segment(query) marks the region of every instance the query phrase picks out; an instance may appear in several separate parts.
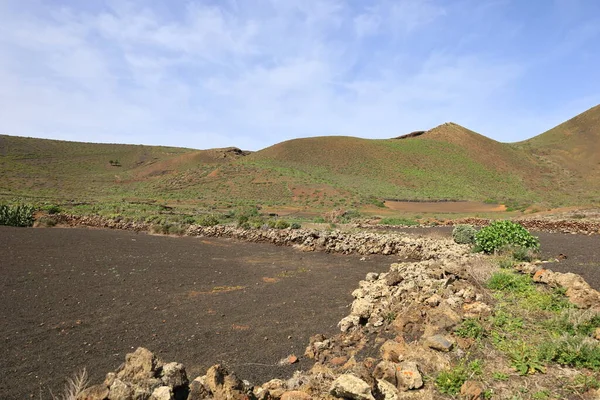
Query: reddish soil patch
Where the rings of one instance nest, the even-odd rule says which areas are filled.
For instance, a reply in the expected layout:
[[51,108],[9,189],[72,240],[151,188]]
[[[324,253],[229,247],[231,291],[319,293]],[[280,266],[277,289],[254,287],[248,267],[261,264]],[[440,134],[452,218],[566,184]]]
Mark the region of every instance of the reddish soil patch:
[[[258,383],[274,377],[287,377],[295,370],[309,368],[311,363],[301,357],[295,365],[279,366],[278,361],[291,354],[302,355],[310,336],[316,333],[333,334],[337,331],[336,323],[347,314],[352,292],[368,271],[386,271],[396,257],[370,256],[364,261],[358,261],[362,257],[298,252],[291,248],[216,239],[162,237],[130,232],[93,229],[35,229],[0,227],[0,254],[2,279],[0,283],[0,330],[3,352],[0,362],[0,399],[39,397],[41,388],[44,399],[49,397],[48,388],[60,393],[64,379],[85,366],[96,383],[121,364],[126,353],[140,346],[146,347],[167,361],[184,362],[191,378],[203,374],[213,363],[222,362],[234,369],[240,377]],[[277,277],[276,281],[264,281],[263,277]],[[230,291],[222,288],[239,288]]]
[[385,201],[386,207],[397,211],[419,213],[463,213],[496,212],[502,212],[506,211],[505,205],[489,204],[478,202],[417,202],[395,201]]

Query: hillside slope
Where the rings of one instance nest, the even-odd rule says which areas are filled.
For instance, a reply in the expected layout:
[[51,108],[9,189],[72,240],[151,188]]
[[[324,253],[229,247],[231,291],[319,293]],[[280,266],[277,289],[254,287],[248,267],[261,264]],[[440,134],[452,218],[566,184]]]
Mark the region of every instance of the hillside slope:
[[65,199],[73,198],[77,199],[113,196],[135,195],[137,189],[134,183],[144,182],[158,176],[173,174],[204,164],[208,165],[226,163],[242,155],[238,149],[231,148],[225,149],[197,150],[171,147],[136,145],[86,143],[0,135],[0,194],[15,196],[19,195]]
[[564,192],[588,202],[600,199],[600,104],[543,133],[528,140],[515,144],[515,146],[535,156],[540,164],[548,166],[555,171],[556,188]]
[[600,105],[545,133],[523,142],[512,144],[500,143],[454,123],[446,123],[427,131],[394,139],[377,140],[337,136],[296,139],[279,143],[254,153],[244,152],[236,148],[198,150],[170,147],[80,143],[0,135],[0,199],[23,198],[63,201],[112,202],[133,201],[222,208],[254,204],[301,207],[308,209],[330,209],[334,207],[354,207],[387,199],[410,200],[492,200],[513,204],[581,205],[596,202],[600,197]]
[[[356,193],[363,199],[372,196],[391,199],[440,200],[446,199],[479,200],[491,199],[537,200],[537,193],[529,188],[532,181],[538,182],[536,188],[545,184],[541,178],[544,169],[536,165],[533,159],[520,150],[485,137],[453,123],[446,123],[419,136],[403,139],[373,140],[348,137],[322,137],[290,140],[259,151],[238,162],[266,169],[280,169],[283,173],[297,171],[313,180],[341,191]],[[298,180],[295,186],[303,186],[302,180]]]

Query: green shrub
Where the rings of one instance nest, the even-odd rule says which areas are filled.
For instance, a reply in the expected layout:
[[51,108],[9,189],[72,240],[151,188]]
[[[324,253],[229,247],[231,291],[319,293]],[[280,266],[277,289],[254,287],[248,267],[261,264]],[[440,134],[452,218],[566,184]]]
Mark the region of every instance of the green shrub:
[[35,210],[34,206],[28,205],[17,205],[13,206],[5,205],[0,205],[0,225],[14,226],[19,227],[28,227],[33,225],[34,219],[33,214]]
[[60,207],[57,205],[48,205],[50,206],[46,206],[44,209],[48,214],[52,215],[60,213],[62,211]]
[[473,318],[468,318],[463,321],[461,325],[457,327],[454,331],[455,334],[460,337],[478,339],[483,337],[485,333],[485,330],[481,324],[477,319]]
[[237,223],[238,227],[243,227],[241,228],[248,229],[250,226],[249,221],[249,217],[246,215],[240,215],[237,220]]
[[277,220],[275,223],[274,228],[277,229],[285,229],[289,227],[290,227],[290,225],[287,221],[283,220]]
[[588,368],[597,371],[600,369],[600,346],[597,341],[586,336],[577,335],[579,336],[564,336],[556,340],[543,343],[540,347],[540,357],[547,361],[552,361],[559,364],[579,368]]
[[215,215],[211,214],[206,214],[208,215],[203,215],[198,218],[197,219],[197,224],[201,226],[206,227],[214,226],[218,225],[220,221],[219,220]]
[[536,250],[539,249],[539,240],[533,236],[521,225],[511,221],[505,220],[501,221],[495,221],[475,234],[475,245],[484,252],[489,254],[511,245],[524,247],[523,248]]
[[475,244],[475,235],[478,231],[471,225],[458,225],[454,227],[452,232],[452,236],[455,242],[459,244]]
[[379,224],[383,225],[387,225],[410,226],[414,226],[419,224],[415,220],[404,218],[394,218],[388,217],[390,218],[383,218],[379,223]]
[[510,256],[513,260],[521,262],[525,261],[526,262],[531,262],[535,258],[536,254],[534,249],[525,247],[520,245],[507,245],[500,249],[498,253],[503,254]]
[[468,378],[467,370],[462,366],[458,366],[452,369],[443,371],[439,373],[435,380],[436,386],[441,393],[452,395],[455,395],[459,393],[462,386]]
[[469,379],[476,375],[481,375],[482,371],[482,364],[480,360],[475,360],[466,365],[463,359],[459,365],[451,369],[440,372],[435,379],[435,384],[438,390],[442,393],[451,395],[455,395],[459,393],[462,385]]
[[527,275],[522,275],[510,272],[495,272],[490,278],[487,283],[489,289],[517,293],[523,293],[531,290],[535,290],[533,286],[533,281],[531,277]]
[[324,223],[326,222],[324,218],[320,216],[316,217],[315,217],[313,221],[315,223]]
[[251,228],[258,229],[262,227],[265,223],[265,221],[262,217],[258,216],[254,216],[256,217],[250,217],[248,221],[248,223]]
[[296,222],[295,222],[290,225],[291,230],[292,229],[299,229],[301,228],[301,224]]

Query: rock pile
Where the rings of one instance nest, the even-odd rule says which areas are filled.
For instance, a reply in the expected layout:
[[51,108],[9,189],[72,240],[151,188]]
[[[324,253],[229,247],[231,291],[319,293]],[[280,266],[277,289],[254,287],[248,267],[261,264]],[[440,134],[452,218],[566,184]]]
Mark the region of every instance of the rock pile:
[[[316,335],[311,338],[303,356],[316,362],[308,372],[296,372],[289,380],[273,379],[257,387],[242,380],[222,365],[214,365],[203,375],[189,381],[183,366],[177,363],[163,363],[147,350],[139,347],[134,353],[127,355],[126,362],[115,373],[109,373],[103,383],[89,388],[78,396],[78,400],[180,400],[220,399],[296,400],[341,398],[364,400],[431,399],[440,397],[433,382],[424,380],[424,376],[433,376],[459,362],[474,344],[473,340],[455,335],[455,328],[466,318],[484,318],[492,312],[487,295],[479,282],[486,279],[480,275],[486,261],[484,256],[471,254],[461,247],[446,258],[393,264],[387,273],[369,273],[353,293],[354,300],[349,314],[339,322],[340,333],[331,337]],[[580,307],[594,308],[600,306],[600,294],[591,288],[577,275],[556,273],[543,268],[541,264],[523,263],[516,268],[522,272],[532,274],[535,281],[566,288],[568,297]],[[484,388],[480,382],[466,381],[459,392],[466,398],[474,399],[483,398]]]
[[453,360],[462,356],[469,344],[452,336],[453,329],[464,317],[485,314],[490,309],[483,301],[483,296],[468,280],[470,263],[479,257],[462,251],[446,260],[432,260],[392,265],[389,272],[380,274],[370,273],[355,291],[350,314],[339,323],[341,333],[329,338],[322,335],[313,335],[304,356],[316,362],[308,372],[298,372],[288,380],[275,379],[256,387],[242,380],[221,365],[212,366],[206,374],[189,381],[181,364],[160,362],[147,349],[140,348],[128,355],[125,363],[116,373],[109,373],[104,383],[91,387],[79,396],[78,400],[119,400],[150,399],[154,400],[243,399],[283,400],[321,398],[343,398],[368,400],[409,398],[422,399],[433,398],[434,386],[424,381],[423,374],[431,374],[448,367]]

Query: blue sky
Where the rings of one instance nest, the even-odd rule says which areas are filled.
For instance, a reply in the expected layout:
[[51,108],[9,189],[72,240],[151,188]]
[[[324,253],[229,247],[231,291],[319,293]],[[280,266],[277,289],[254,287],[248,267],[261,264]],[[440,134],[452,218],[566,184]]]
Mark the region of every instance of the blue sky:
[[495,139],[508,142],[529,138],[600,103],[600,0],[347,0],[249,0],[161,1],[0,0],[0,133],[78,141],[156,144],[202,148],[233,146],[254,150],[288,139],[307,136],[344,135],[372,138],[387,138],[453,121]]

